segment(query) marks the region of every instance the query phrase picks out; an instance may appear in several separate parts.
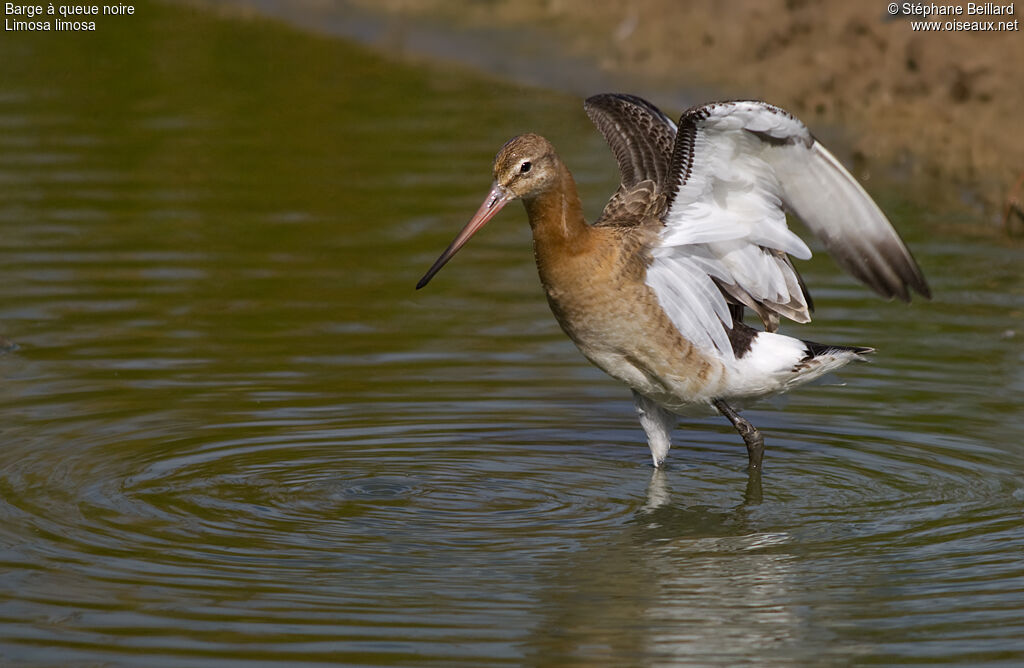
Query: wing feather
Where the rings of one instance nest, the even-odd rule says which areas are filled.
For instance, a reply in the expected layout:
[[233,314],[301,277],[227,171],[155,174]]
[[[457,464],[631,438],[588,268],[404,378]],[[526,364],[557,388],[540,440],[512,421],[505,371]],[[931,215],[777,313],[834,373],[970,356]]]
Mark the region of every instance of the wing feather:
[[823,243],[838,264],[886,298],[897,297],[904,301],[910,301],[910,288],[927,297],[931,296],[929,287],[918,265],[883,213],[862,187],[828,150],[816,141],[805,151],[794,151],[784,147],[772,158],[780,181],[784,202]]
[[841,266],[883,296],[910,300],[911,289],[930,298],[929,288],[918,265],[888,220],[863,188],[813,136],[799,120],[783,110],[763,102],[745,101],[712,104],[689,109],[680,119],[672,155],[660,243],[653,251],[646,281],[677,328],[698,345],[711,344],[723,357],[733,358],[726,331],[733,326],[725,295],[754,309],[770,328],[780,315],[803,323],[810,319],[811,303],[801,280],[787,256],[809,259],[810,248],[787,226],[785,208],[791,210],[816,235]]
[[670,162],[675,139],[676,127],[672,120],[650,103],[638,97],[622,94],[600,94],[588,98],[584,104],[584,109],[610,146],[619,166],[623,188],[628,190],[642,181],[651,180],[662,186],[667,182],[671,169]]
[[658,220],[664,211],[668,184],[671,172],[671,159],[676,133],[676,125],[652,104],[638,97],[622,94],[602,94],[589,97],[584,104],[585,111],[606,140],[616,158],[621,178],[621,185],[606,206],[595,226],[633,226],[653,218]]
[[663,307],[682,335],[694,344],[705,349],[731,350],[727,332],[724,327],[704,327],[701,323],[714,322],[724,323],[731,328],[732,320],[726,300],[722,292],[704,269],[691,258],[678,257],[668,252],[661,256],[656,248],[654,261],[649,265],[646,281],[656,293]]

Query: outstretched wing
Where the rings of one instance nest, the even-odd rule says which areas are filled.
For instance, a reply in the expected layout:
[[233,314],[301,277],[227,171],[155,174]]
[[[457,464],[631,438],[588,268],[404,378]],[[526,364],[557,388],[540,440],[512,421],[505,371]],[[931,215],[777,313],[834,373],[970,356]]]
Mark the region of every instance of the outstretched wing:
[[660,217],[664,212],[672,166],[671,160],[676,134],[676,125],[657,108],[642,98],[623,94],[602,94],[589,97],[584,104],[585,111],[611,147],[620,171],[621,185],[609,201],[596,225],[634,225],[652,216]]
[[802,122],[783,110],[758,100],[708,104],[688,110],[680,119],[672,157],[660,244],[651,250],[653,258],[646,279],[676,327],[695,344],[714,347],[726,358],[733,357],[726,330],[733,326],[725,295],[757,311],[766,322],[781,315],[802,323],[810,320],[807,297],[787,255],[807,260],[811,254],[806,244],[787,227],[784,206],[801,219],[842,267],[883,296],[909,301],[912,289],[929,298],[931,292],[916,262],[878,206],[836,159],[812,136]]
[[623,187],[628,189],[645,180],[653,180],[659,185],[665,185],[670,177],[672,155],[676,134],[676,124],[657,108],[642,98],[623,94],[603,94],[590,97],[584,103],[585,111],[611,147],[619,166]]

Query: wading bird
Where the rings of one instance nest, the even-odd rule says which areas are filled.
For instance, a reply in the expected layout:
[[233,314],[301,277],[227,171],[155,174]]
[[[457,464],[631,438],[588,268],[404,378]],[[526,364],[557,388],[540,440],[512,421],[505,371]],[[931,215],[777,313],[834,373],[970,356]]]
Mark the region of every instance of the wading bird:
[[[664,463],[678,414],[720,413],[735,426],[747,446],[750,470],[760,470],[764,448],[762,434],[736,411],[755,400],[787,391],[873,352],[871,348],[816,344],[776,333],[781,316],[799,323],[809,322],[814,303],[789,257],[808,259],[812,252],[786,225],[786,208],[802,220],[841,266],[882,296],[910,301],[911,289],[930,298],[927,281],[903,242],[871,197],[795,116],[760,100],[723,102],[693,107],[682,114],[678,126],[648,101],[630,95],[604,94],[586,99],[585,110],[614,151],[622,182],[593,226],[585,222],[574,179],[548,139],[532,133],[511,138],[498,152],[493,166],[494,184],[477,212],[417,284],[421,289],[481,227],[511,200],[522,199],[529,219],[540,280],[556,320],[589,361],[631,388],[656,468]],[[758,315],[763,331],[742,322],[745,308]]]

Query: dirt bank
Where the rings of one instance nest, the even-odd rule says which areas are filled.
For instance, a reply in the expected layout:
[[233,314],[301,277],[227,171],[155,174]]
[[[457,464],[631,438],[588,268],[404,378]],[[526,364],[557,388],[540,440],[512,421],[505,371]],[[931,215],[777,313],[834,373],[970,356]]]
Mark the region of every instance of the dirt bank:
[[[726,97],[758,97],[790,109],[815,126],[843,127],[858,171],[901,171],[916,188],[965,205],[992,224],[1002,224],[1005,205],[1024,169],[1024,34],[1019,27],[1024,8],[1015,6],[1009,15],[968,15],[968,2],[950,5],[961,8],[962,15],[926,17],[940,21],[938,32],[915,31],[911,22],[924,16],[890,16],[886,0],[858,3],[819,0],[635,0],[625,3],[596,0],[494,0],[452,3],[440,0],[356,0],[358,4],[410,20],[424,18],[448,20],[466,28],[540,26],[558,36],[572,55],[588,58],[609,73],[638,76],[661,85],[704,86]],[[1007,21],[1016,30],[950,30],[950,21]]]

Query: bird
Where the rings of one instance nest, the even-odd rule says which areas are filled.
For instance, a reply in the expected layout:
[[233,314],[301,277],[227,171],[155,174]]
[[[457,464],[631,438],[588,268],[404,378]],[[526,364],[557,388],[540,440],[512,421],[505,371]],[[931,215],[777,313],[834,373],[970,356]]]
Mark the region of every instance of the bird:
[[[795,115],[761,100],[709,102],[686,109],[676,123],[647,100],[630,94],[604,93],[586,98],[583,109],[608,143],[618,165],[621,182],[596,221],[588,225],[572,174],[547,138],[529,132],[503,144],[493,163],[493,183],[481,206],[415,286],[421,290],[476,232],[512,200],[522,200],[531,229],[536,266],[550,309],[562,329],[590,362],[630,388],[655,468],[664,466],[680,416],[721,414],[734,426],[746,445],[749,472],[761,472],[765,437],[739,412],[755,401],[791,390],[874,352],[870,347],[820,344],[780,334],[780,320],[808,323],[815,304],[791,259],[810,259],[809,246],[787,226],[787,210],[799,218],[841,267],[886,299],[910,302],[913,291],[930,300],[931,291],[920,267],[888,219],[866,191]],[[743,320],[748,311],[754,327]]]

